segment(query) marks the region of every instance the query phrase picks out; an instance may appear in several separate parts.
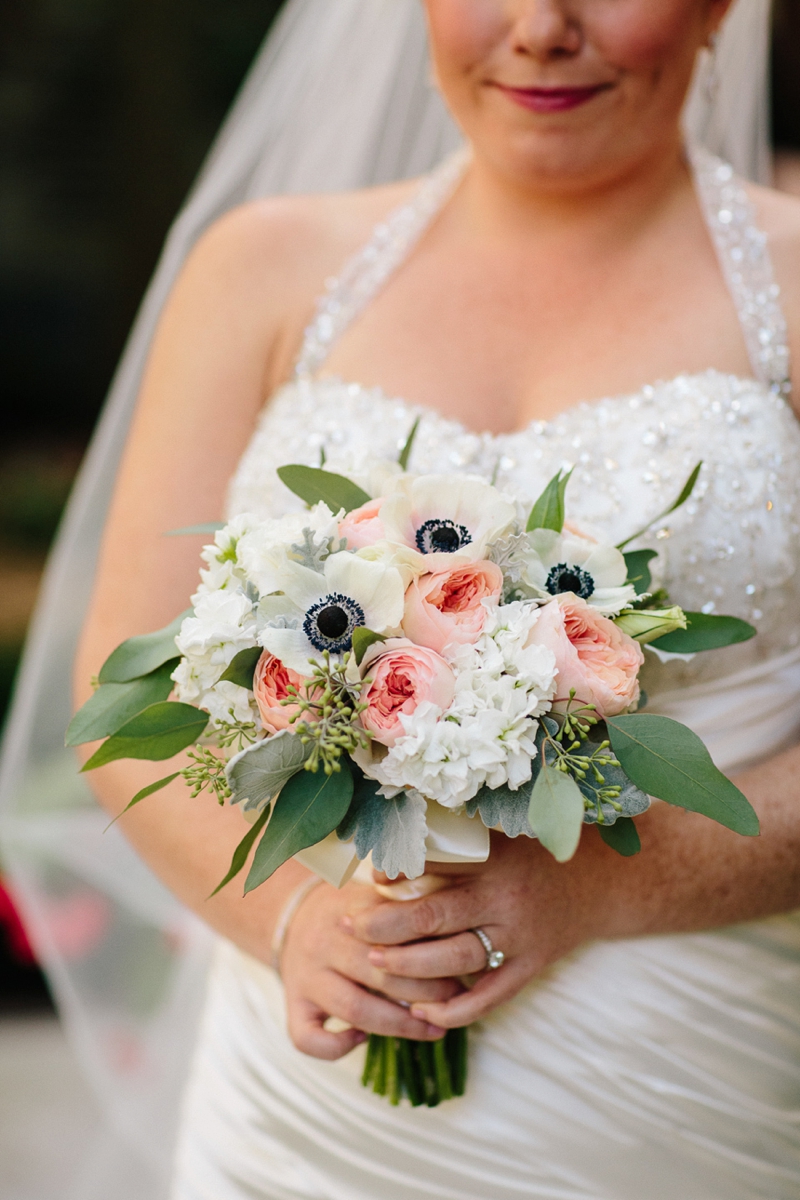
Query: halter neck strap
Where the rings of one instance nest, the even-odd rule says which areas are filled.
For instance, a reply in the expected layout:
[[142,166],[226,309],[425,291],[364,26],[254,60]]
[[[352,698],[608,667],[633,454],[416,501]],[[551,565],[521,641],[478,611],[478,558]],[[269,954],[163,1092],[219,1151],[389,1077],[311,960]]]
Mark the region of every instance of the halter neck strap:
[[[788,333],[765,233],[758,227],[755,209],[745,187],[730,166],[701,147],[691,147],[689,158],[701,207],[737,312],[755,377],[774,391],[787,396],[791,390]],[[367,244],[347,261],[340,275],[327,281],[325,292],[317,304],[313,318],[306,330],[295,368],[295,378],[310,379],[320,370],[339,338],[408,256],[456,188],[466,168],[469,153],[463,150],[447,158],[435,171],[424,177],[411,200],[393,210],[374,230]]]

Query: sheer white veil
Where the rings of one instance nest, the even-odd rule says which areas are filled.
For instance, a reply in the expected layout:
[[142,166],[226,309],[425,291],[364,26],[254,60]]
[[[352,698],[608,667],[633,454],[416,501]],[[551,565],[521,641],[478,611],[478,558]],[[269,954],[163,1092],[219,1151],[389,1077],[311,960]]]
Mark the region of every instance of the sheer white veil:
[[[82,1063],[100,1099],[107,1127],[71,1194],[74,1200],[156,1198],[165,1193],[179,1094],[193,1039],[211,938],[199,922],[181,908],[130,850],[117,826],[103,836],[105,822],[62,739],[71,711],[71,664],[94,573],[98,543],[147,352],[162,305],[191,246],[208,225],[233,205],[265,193],[343,190],[410,176],[430,168],[459,143],[459,135],[431,83],[425,29],[420,0],[289,0],[259,55],[170,236],[138,317],[61,526],[32,624],[4,742],[0,794],[1,856]],[[690,134],[732,161],[741,174],[762,180],[768,176],[767,95],[769,0],[737,0],[717,49],[717,94],[704,83],[702,63],[686,115]]]

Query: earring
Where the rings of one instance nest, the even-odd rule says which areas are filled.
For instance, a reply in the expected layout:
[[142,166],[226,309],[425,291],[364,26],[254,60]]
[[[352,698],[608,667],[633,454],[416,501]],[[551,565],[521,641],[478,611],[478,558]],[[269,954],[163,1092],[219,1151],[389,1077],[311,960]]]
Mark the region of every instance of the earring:
[[714,32],[709,36],[704,76],[704,89],[706,99],[709,105],[713,105],[717,99],[720,83],[718,68],[717,53],[719,41],[719,32]]

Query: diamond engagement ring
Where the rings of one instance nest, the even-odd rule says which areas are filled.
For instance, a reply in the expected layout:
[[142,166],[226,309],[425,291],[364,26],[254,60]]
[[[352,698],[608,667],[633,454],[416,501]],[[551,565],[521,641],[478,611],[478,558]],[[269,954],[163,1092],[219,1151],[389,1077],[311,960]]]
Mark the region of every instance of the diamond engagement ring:
[[493,946],[491,940],[482,928],[474,928],[469,930],[479,939],[486,953],[486,960],[485,969],[490,970],[495,970],[502,966],[505,960],[505,954],[500,950],[496,950]]

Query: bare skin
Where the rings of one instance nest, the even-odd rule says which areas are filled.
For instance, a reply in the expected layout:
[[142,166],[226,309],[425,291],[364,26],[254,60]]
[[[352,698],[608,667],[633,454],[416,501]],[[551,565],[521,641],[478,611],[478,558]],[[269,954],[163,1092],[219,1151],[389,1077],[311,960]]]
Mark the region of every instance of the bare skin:
[[[325,371],[376,385],[479,429],[511,430],[598,396],[634,391],[650,380],[710,368],[751,375],[741,333],[681,155],[678,118],[692,60],[724,14],[725,0],[663,0],[655,14],[651,0],[427,0],[437,67],[446,98],[473,145],[474,160],[461,187],[408,261],[334,349]],[[421,902],[382,902],[369,887],[318,888],[304,901],[289,931],[282,961],[292,1039],[305,1053],[335,1059],[372,1031],[425,1039],[486,1013],[554,961],[589,940],[706,928],[788,910],[800,903],[799,750],[792,750],[739,781],[762,817],[762,837],[752,841],[659,804],[641,821],[645,854],[623,863],[590,830],[573,862],[559,867],[528,839],[497,839],[483,868],[450,871],[452,886]],[[104,657],[124,637],[161,626],[184,608],[197,578],[199,539],[165,540],[164,530],[224,516],[226,487],[266,399],[286,379],[321,284],[415,185],[404,184],[344,196],[278,199],[251,204],[221,220],[196,247],[169,301],[153,348],[107,527],[92,606],[76,668],[79,703]],[[208,901],[245,829],[238,813],[189,794],[179,780],[125,818],[125,830],[137,849],[181,899],[245,951],[267,962],[273,927],[285,900],[308,873],[292,861],[245,900],[235,885]],[[792,198],[754,188],[762,224],[770,234],[796,360],[800,362],[800,205]],[[579,86],[603,85],[592,101],[557,117],[521,109],[502,87]],[[150,765],[122,762],[92,775],[102,805],[116,815],[134,792],[162,773]],[[481,968],[484,954],[469,927],[483,925],[510,959],[466,994],[452,977]],[[354,1026],[338,1034],[323,1027],[330,1014]]]

